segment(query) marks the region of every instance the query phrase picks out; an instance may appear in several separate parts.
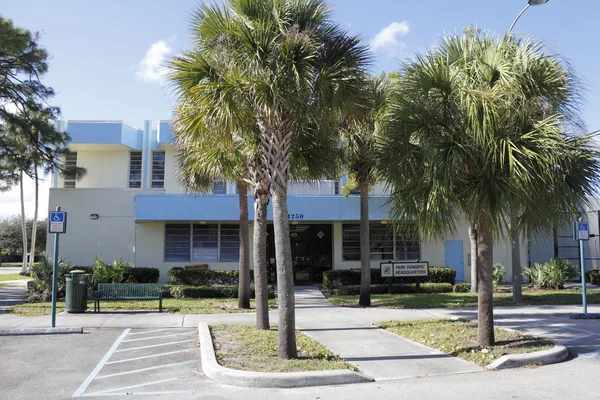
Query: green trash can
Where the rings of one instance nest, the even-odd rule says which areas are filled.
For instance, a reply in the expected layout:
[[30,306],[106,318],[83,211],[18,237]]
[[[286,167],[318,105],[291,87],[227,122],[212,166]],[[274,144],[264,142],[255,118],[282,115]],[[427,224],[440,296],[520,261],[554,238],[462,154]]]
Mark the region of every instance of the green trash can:
[[88,275],[83,271],[75,270],[66,275],[66,285],[65,308],[68,313],[82,313],[86,311],[87,307],[87,283]]

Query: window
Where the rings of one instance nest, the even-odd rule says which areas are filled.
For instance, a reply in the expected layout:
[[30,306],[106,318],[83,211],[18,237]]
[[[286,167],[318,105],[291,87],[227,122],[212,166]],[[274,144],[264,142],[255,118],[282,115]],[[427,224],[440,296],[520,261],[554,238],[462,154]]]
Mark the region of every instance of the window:
[[226,194],[226,182],[224,181],[214,181],[213,184],[213,194]]
[[[67,170],[77,167],[77,152],[69,152],[65,154],[65,159],[64,168]],[[71,173],[65,171],[64,176],[64,188],[76,188],[76,174],[73,172],[69,172]]]
[[152,188],[164,188],[165,159],[165,152],[153,152],[152,157]]
[[191,224],[166,224],[165,245],[165,261],[190,261],[190,256]]
[[[412,260],[420,258],[420,245],[415,224],[411,222],[403,222],[397,225],[370,224],[370,260]],[[343,261],[355,261],[360,260],[360,224],[343,224],[342,229]]]
[[142,152],[130,152],[129,175],[129,181],[128,188],[141,188],[142,174]]
[[209,224],[205,225],[197,224],[193,224],[193,244],[191,256],[192,261],[211,261],[215,262],[218,261],[218,253],[219,229],[218,224]]
[[165,261],[192,261],[215,262],[235,262],[239,260],[239,224],[214,224],[166,224],[165,237]]

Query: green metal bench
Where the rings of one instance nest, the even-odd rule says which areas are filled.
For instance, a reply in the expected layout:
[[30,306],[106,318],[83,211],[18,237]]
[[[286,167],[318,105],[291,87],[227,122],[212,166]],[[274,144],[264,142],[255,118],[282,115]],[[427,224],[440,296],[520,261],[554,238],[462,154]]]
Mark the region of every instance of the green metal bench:
[[116,300],[159,300],[159,312],[162,312],[162,284],[158,283],[98,283],[98,289],[94,294],[94,312],[100,312],[100,300],[105,300],[109,301]]

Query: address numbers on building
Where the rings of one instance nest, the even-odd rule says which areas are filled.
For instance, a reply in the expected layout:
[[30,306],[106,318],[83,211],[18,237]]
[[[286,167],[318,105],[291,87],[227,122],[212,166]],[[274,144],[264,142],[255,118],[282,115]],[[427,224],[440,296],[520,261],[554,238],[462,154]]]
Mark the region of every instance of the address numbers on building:
[[291,213],[289,214],[288,215],[288,219],[291,220],[300,220],[304,219],[304,214]]

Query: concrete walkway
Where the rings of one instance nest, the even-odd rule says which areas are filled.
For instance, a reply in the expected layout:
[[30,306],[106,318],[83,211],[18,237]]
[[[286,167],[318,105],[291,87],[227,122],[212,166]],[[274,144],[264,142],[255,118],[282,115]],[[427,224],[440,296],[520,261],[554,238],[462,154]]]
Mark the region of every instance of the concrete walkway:
[[[297,321],[297,328],[320,342],[342,358],[358,366],[361,372],[377,381],[422,376],[440,375],[482,371],[480,367],[388,332],[372,325],[371,318],[367,318],[362,311],[349,318],[348,313],[326,312],[325,310],[340,310],[331,305],[316,287],[296,287]],[[300,311],[309,308],[323,310],[325,313],[308,313]],[[412,320],[416,314],[411,313]]]
[[0,285],[0,315],[4,314],[9,307],[18,304],[25,302],[27,298],[27,280],[16,280],[14,281],[6,281],[7,283]]

